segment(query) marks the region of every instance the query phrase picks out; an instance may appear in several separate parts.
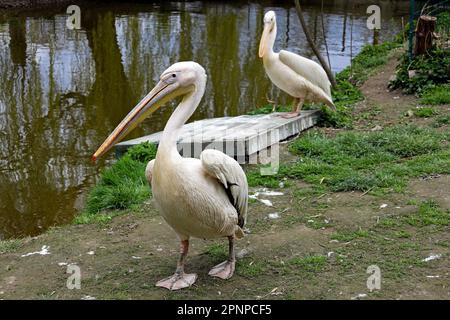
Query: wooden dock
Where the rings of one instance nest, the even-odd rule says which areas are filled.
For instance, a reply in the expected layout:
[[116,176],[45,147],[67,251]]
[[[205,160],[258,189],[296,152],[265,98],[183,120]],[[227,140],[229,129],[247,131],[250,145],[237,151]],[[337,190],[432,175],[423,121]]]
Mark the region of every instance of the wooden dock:
[[[183,126],[180,133],[180,138],[178,142],[178,149],[181,155],[188,157],[194,157],[198,158],[201,152],[207,148],[218,149],[235,158],[240,163],[247,163],[261,151],[269,149],[275,144],[288,139],[313,126],[317,123],[319,117],[320,111],[316,110],[304,110],[298,117],[287,119],[280,117],[280,113],[275,113],[259,115],[245,115],[234,117],[227,117],[207,119],[192,122]],[[163,132],[158,132],[152,134],[119,143],[115,146],[116,156],[119,157],[130,147],[147,141],[153,143],[158,144]]]

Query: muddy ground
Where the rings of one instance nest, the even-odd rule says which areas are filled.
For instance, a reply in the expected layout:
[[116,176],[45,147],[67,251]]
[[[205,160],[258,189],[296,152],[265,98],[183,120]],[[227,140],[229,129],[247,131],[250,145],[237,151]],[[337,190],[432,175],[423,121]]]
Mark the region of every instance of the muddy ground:
[[[444,299],[450,299],[450,260],[449,256],[450,234],[448,226],[438,228],[434,226],[416,227],[401,223],[401,217],[417,214],[420,202],[433,199],[444,211],[450,209],[450,175],[435,175],[412,180],[404,193],[391,193],[382,196],[369,193],[349,192],[315,194],[307,192],[309,186],[300,182],[275,190],[284,193],[278,196],[258,196],[273,202],[273,207],[252,199],[249,208],[249,235],[237,242],[238,262],[235,277],[226,281],[212,278],[207,275],[210,268],[226,258],[226,242],[221,240],[211,241],[193,239],[186,269],[199,275],[197,282],[193,287],[176,292],[154,287],[154,282],[173,273],[178,254],[178,246],[175,234],[162,219],[150,201],[137,211],[120,215],[103,224],[72,225],[55,228],[40,236],[7,243],[0,248],[0,299],[191,299]],[[355,108],[356,129],[366,129],[404,122],[426,125],[434,120],[404,116],[419,103],[415,97],[387,91],[386,84],[396,65],[394,58],[361,87],[366,99]],[[68,263],[78,265],[81,271],[81,289],[68,289],[66,285],[69,276],[66,272]],[[367,286],[367,268],[371,265],[379,266],[381,274],[381,289],[370,291]],[[438,106],[440,114],[450,114],[450,105]],[[23,255],[41,250],[43,246],[48,246],[48,254]],[[271,219],[268,214],[278,213],[279,218]]]

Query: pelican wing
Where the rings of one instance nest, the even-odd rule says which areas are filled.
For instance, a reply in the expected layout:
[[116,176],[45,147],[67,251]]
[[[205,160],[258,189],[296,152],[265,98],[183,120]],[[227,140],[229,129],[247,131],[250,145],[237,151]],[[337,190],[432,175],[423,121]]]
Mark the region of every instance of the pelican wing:
[[219,151],[211,149],[207,149],[201,153],[200,158],[203,167],[206,172],[217,179],[224,187],[229,197],[230,201],[235,208],[238,214],[238,224],[241,228],[245,225],[247,213],[248,201],[248,186],[246,176],[243,170],[237,161],[223,153]]
[[279,57],[280,61],[301,76],[313,84],[323,90],[326,95],[331,99],[331,84],[325,71],[319,64],[314,61],[293,53],[282,49],[279,53]]

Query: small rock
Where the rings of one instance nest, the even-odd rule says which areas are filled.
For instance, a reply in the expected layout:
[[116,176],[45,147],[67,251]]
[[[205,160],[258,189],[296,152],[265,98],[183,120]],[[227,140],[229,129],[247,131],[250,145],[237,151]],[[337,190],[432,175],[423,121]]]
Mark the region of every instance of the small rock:
[[410,117],[414,116],[414,112],[412,110],[408,110],[406,113],[407,118],[408,117]]
[[351,298],[351,300],[359,300],[359,299],[367,297],[367,294],[359,294],[356,296]]
[[424,262],[426,262],[437,259],[440,259],[442,255],[440,254],[432,254],[428,257],[421,260]]
[[410,79],[416,76],[417,73],[416,70],[409,70],[408,72],[408,76]]
[[81,300],[96,300],[96,298],[89,295],[86,295],[82,297]]
[[273,205],[271,201],[267,199],[258,199],[259,201],[267,206],[272,207]]
[[382,209],[387,207],[389,205],[385,204],[381,204],[379,208]]
[[236,257],[239,259],[241,259],[248,255],[250,252],[250,250],[246,248],[245,248],[241,250],[237,253],[236,252]]
[[331,251],[327,253],[327,257],[330,258],[335,254],[335,253]]
[[330,239],[329,243],[339,243],[339,241],[335,239],[331,240]]
[[383,129],[380,125],[376,125],[375,127],[370,130],[372,131],[382,131]]
[[89,255],[93,255],[96,253],[94,251],[90,251],[86,253]]
[[276,219],[280,218],[280,216],[278,212],[274,212],[276,213],[272,213],[268,214],[268,218],[271,219]]

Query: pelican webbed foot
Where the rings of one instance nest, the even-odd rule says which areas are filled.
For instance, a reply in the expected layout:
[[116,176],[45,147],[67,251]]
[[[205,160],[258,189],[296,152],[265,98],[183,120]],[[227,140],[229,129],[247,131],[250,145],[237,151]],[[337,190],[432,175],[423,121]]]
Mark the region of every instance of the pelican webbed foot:
[[300,114],[300,112],[293,111],[295,112],[290,112],[281,114],[280,117],[287,119],[298,117]]
[[171,290],[178,290],[184,288],[189,287],[194,284],[197,278],[197,274],[189,274],[184,272],[184,266],[186,257],[188,253],[189,245],[189,240],[180,240],[180,256],[177,264],[177,268],[173,276],[160,280],[156,284],[157,287],[162,287]]
[[234,240],[234,236],[230,236],[228,237],[229,243],[229,256],[228,260],[221,263],[212,268],[208,274],[211,276],[217,277],[225,280],[230,278],[233,276],[235,268],[235,261]]
[[156,283],[156,286],[165,288],[169,290],[178,290],[184,288],[190,287],[193,283],[194,284],[197,278],[197,274],[178,273],[176,272],[175,274],[167,278],[161,280]]
[[233,276],[235,268],[235,261],[229,261],[227,260],[217,265],[210,270],[208,274],[211,276],[217,277],[225,280],[230,278]]

